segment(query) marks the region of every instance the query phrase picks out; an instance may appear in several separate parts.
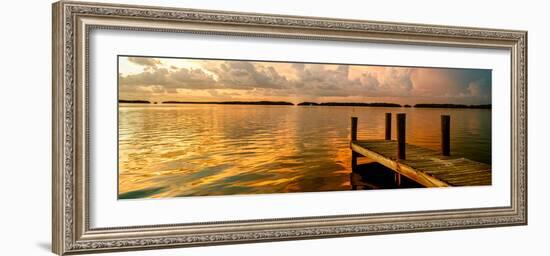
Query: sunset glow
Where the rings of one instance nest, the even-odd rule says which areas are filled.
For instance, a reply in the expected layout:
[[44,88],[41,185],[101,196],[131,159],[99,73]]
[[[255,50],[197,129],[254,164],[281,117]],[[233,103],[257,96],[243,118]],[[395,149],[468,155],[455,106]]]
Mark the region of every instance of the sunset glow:
[[210,60],[175,58],[127,57],[120,56],[119,61],[119,98],[127,100],[144,100],[156,102],[171,101],[285,101],[296,103],[305,101],[320,102],[388,102],[402,104],[435,103],[466,104],[491,104],[491,70],[473,69],[456,69],[413,67],[397,67],[358,65],[291,63],[256,61]]
[[[156,198],[334,191],[374,189],[419,188],[438,186],[471,186],[491,184],[491,70],[385,66],[178,58],[160,58],[121,56],[119,60],[118,139],[119,160],[118,199]],[[397,165],[381,163],[363,152],[370,150],[388,161],[393,161],[397,150],[398,127],[407,132],[399,137],[410,153],[398,161],[414,169],[413,163],[422,168],[414,171],[415,175],[400,174],[397,180],[395,174],[402,170]],[[450,152],[440,154],[444,134],[449,134],[446,145]],[[462,172],[464,166],[476,169]],[[398,126],[397,114],[402,118]],[[426,172],[424,176],[415,173]]]

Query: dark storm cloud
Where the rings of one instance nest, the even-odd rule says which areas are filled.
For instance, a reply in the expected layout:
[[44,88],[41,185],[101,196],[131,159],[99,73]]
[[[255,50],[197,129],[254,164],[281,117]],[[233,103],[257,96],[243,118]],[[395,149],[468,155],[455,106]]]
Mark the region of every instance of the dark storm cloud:
[[471,104],[486,104],[491,102],[491,88],[492,84],[491,71],[487,70],[461,69],[445,69],[423,68],[417,68],[411,75],[414,85],[413,96],[423,97],[442,98],[456,101],[460,101]]

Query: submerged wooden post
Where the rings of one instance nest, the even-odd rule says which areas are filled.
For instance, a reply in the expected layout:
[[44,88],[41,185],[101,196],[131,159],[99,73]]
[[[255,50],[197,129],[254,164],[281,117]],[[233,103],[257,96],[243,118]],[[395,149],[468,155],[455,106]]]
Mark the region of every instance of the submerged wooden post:
[[450,116],[448,115],[442,115],[441,118],[441,149],[442,155],[447,156],[451,155],[450,154]]
[[390,113],[386,113],[385,118],[385,140],[391,140],[391,124],[392,126],[391,120],[392,114]]
[[[357,140],[357,121],[358,121],[357,117],[351,117],[351,139],[350,143]],[[352,157],[351,162],[352,172],[355,172],[357,169],[357,160],[358,154],[352,150]]]
[[397,172],[395,172],[394,179],[395,183],[397,187],[401,187],[401,174],[400,174]]
[[406,144],[406,138],[405,140],[406,134],[405,130],[406,126],[406,114],[404,113],[398,113],[396,117],[397,119],[397,140],[398,144],[397,151],[397,159],[406,159],[406,154],[405,150]]

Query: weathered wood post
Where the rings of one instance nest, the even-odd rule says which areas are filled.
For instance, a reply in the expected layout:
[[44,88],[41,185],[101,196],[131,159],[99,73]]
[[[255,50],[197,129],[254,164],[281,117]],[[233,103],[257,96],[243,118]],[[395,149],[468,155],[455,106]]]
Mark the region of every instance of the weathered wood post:
[[351,141],[353,141],[357,140],[357,126],[358,118],[356,117],[351,117]]
[[406,159],[406,153],[405,149],[406,145],[406,114],[404,113],[398,113],[396,117],[397,117],[397,139],[398,143],[397,152],[397,159]]
[[450,116],[448,115],[442,115],[441,118],[441,149],[442,155],[447,156],[451,155],[450,154]]
[[392,114],[390,113],[386,113],[385,118],[385,140],[391,140],[391,131],[392,121],[391,123]]
[[[406,159],[406,114],[404,113],[399,113],[396,115],[397,121],[397,160],[402,159],[402,160]],[[395,172],[395,182],[398,187],[402,186],[401,185],[401,176],[402,175],[397,172]]]
[[[351,117],[351,135],[350,148],[352,142],[357,140],[357,124],[358,120],[357,117]],[[351,159],[352,172],[355,172],[357,169],[357,160],[358,154],[352,150],[352,161]]]

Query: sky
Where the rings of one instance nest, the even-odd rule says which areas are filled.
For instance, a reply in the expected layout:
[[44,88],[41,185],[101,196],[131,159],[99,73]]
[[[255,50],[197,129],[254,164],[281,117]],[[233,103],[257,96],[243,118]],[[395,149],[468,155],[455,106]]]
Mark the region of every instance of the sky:
[[234,60],[219,60],[176,58],[162,58],[119,56],[119,99],[128,100],[146,100],[154,102],[173,101],[285,101],[295,103],[305,102],[383,102],[403,104],[434,103],[465,104],[491,104],[491,70],[473,69],[458,69],[361,65],[296,63]]

